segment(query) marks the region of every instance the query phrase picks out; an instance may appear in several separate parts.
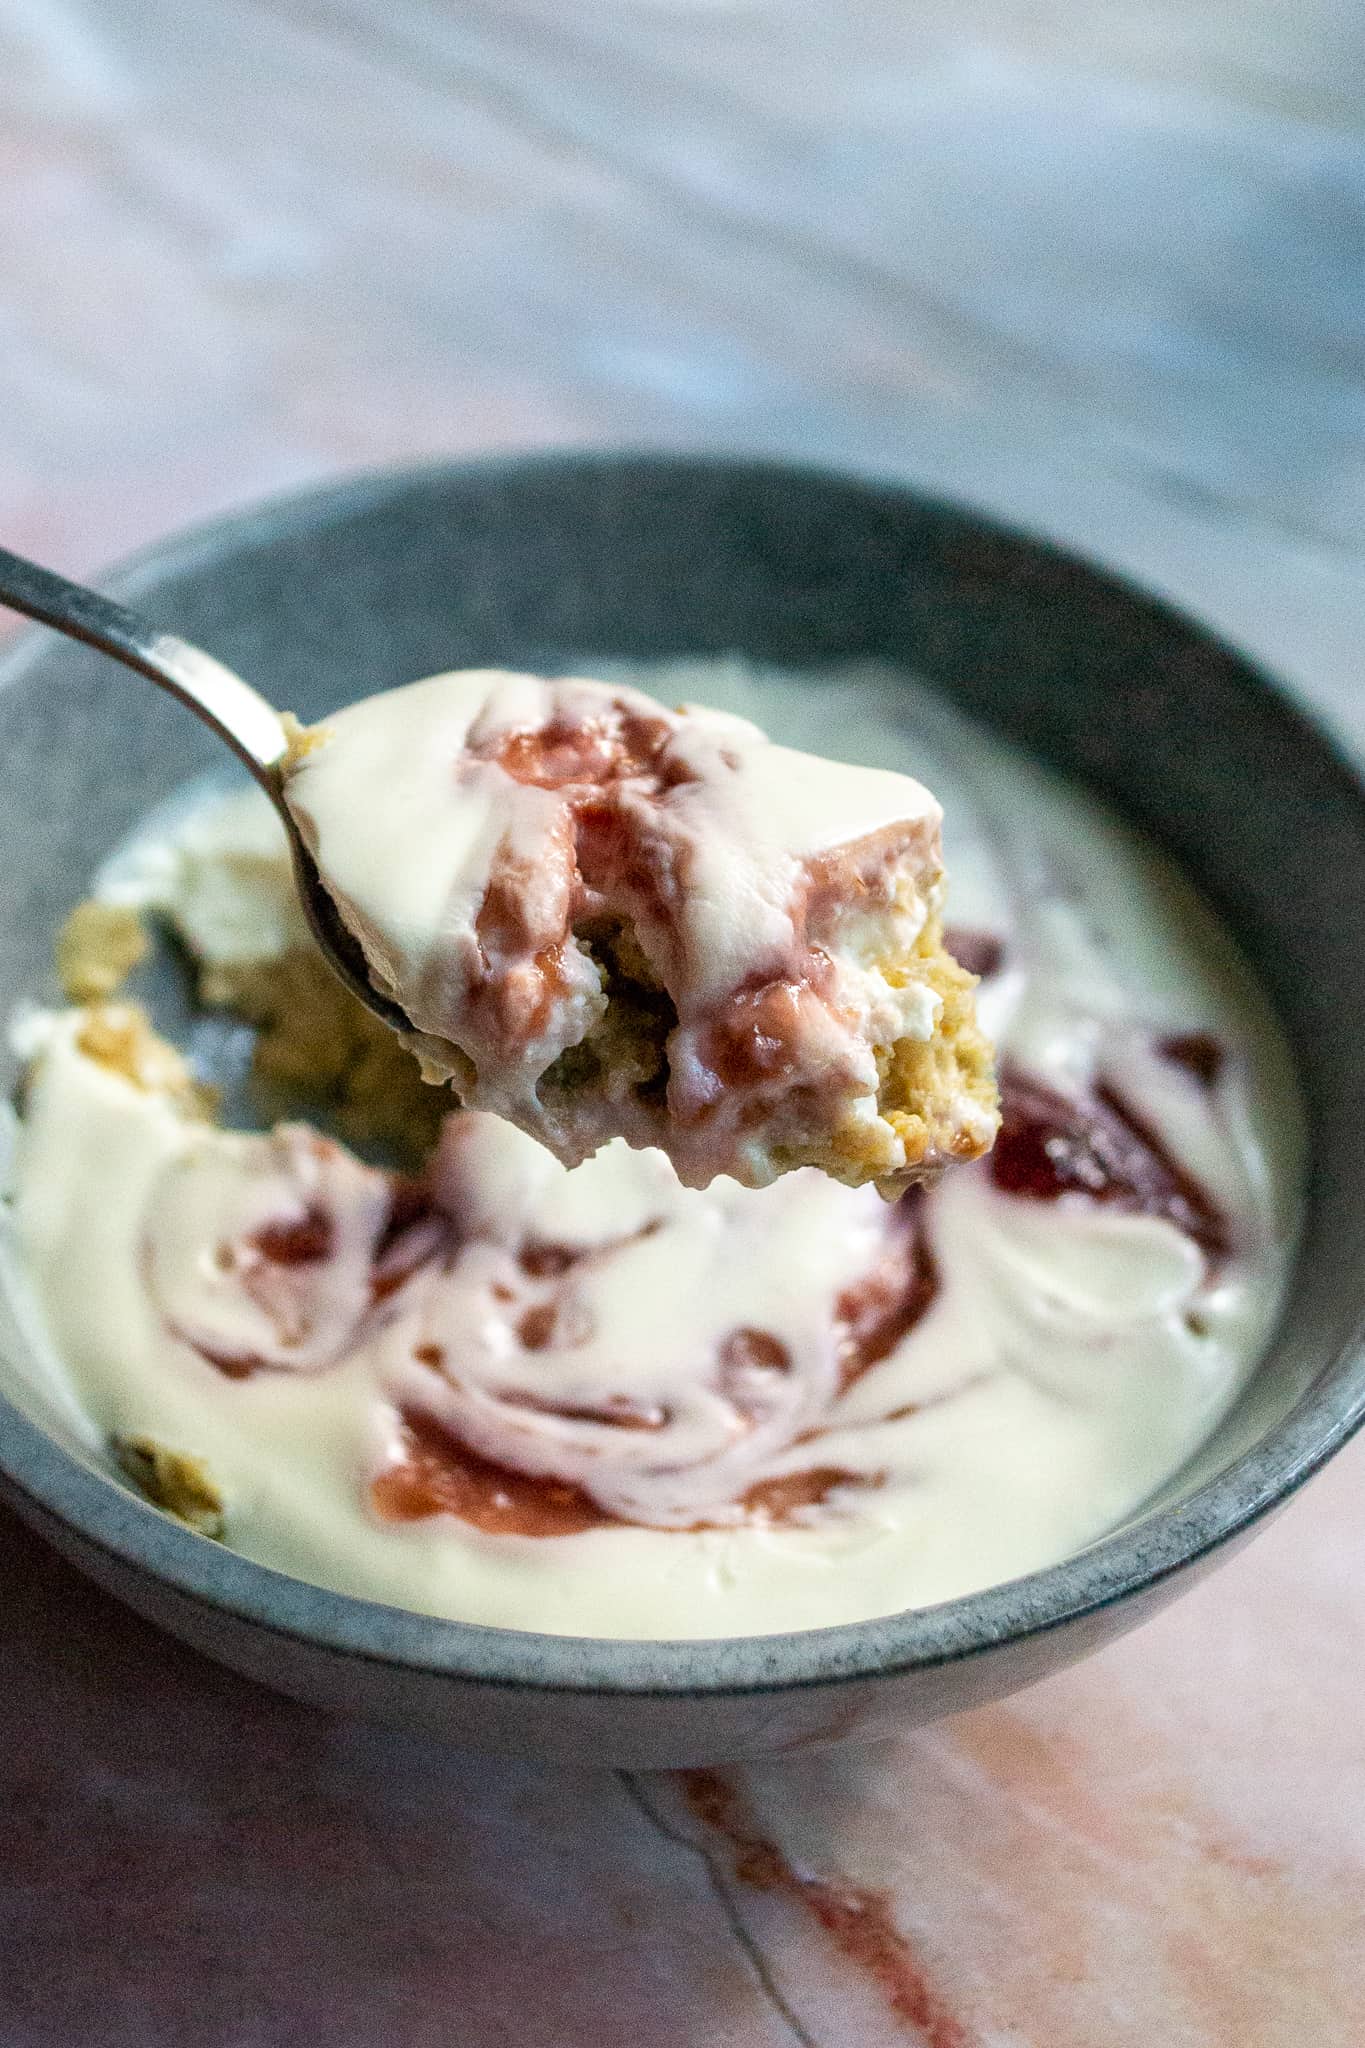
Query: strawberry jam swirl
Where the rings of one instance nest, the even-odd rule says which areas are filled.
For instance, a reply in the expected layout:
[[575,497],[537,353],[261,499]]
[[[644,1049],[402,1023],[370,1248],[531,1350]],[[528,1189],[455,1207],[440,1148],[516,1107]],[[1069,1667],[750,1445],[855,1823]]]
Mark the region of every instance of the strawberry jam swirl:
[[[682,1189],[661,1156],[614,1147],[570,1175],[533,1142],[485,1113],[456,1112],[421,1182],[370,1169],[319,1135],[289,1125],[262,1139],[225,1135],[169,1165],[155,1188],[143,1234],[144,1283],[167,1330],[205,1365],[235,1382],[272,1374],[319,1375],[361,1364],[377,1388],[383,1442],[370,1485],[371,1512],[396,1523],[449,1514],[486,1534],[557,1538],[622,1523],[682,1531],[853,1514],[880,1489],[894,1448],[878,1441],[934,1404],[968,1395],[990,1370],[982,1358],[944,1356],[934,1383],[909,1395],[895,1362],[932,1329],[962,1225],[942,1212],[951,1192],[912,1190],[893,1205],[804,1171],[760,1195],[723,1181],[704,1192]],[[1002,1134],[991,1160],[967,1171],[985,1205],[1070,1205],[1161,1224],[1191,1248],[1194,1279],[1211,1279],[1234,1247],[1230,1220],[1160,1136],[1110,1087],[1070,1097],[1018,1070],[1007,1072]],[[1190,1092],[1208,1093],[1202,1058]]]
[[364,946],[375,982],[404,1009],[428,1076],[451,1079],[462,1102],[509,1118],[574,1165],[612,1136],[666,1150],[683,1183],[703,1188],[721,1173],[758,1187],[857,1128],[858,1178],[929,1177],[949,1158],[974,1157],[989,1145],[995,1118],[961,1086],[942,1105],[942,1152],[914,1158],[878,1109],[887,1047],[933,1037],[941,999],[903,966],[940,909],[940,807],[918,782],[883,770],[846,767],[776,746],[744,719],[694,708],[671,713],[631,689],[481,672],[434,678],[341,711],[291,770],[287,796],[341,912]]

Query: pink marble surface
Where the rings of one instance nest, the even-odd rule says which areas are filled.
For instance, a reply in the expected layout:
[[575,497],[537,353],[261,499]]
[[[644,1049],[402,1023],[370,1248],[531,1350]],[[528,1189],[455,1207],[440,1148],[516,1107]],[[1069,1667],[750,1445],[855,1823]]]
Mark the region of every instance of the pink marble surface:
[[1359,1453],[1340,1459],[1306,1502],[1217,1577],[1136,1637],[1009,1703],[874,1747],[683,1779],[538,1771],[325,1716],[250,1688],[137,1623],[9,1522],[0,1527],[6,1662],[0,1706],[0,2038],[30,2048],[87,2043],[268,2048],[315,2039],[348,2048],[514,2042],[525,2048],[878,2043],[1045,2048],[1356,2048],[1365,1983],[1365,1739],[1359,1707],[1365,1546]]
[[[608,0],[583,11],[537,0],[0,0],[0,534],[75,571],[256,493],[411,454],[595,438],[776,447],[946,485],[1111,558],[1217,619],[1365,740],[1357,663],[1365,592],[1363,19],[1350,0],[1012,4],[1012,0]],[[317,1715],[216,1671],[124,1615],[10,1521],[0,1522],[0,2032],[4,2047],[427,2048],[427,2044],[928,2044],[928,2048],[1346,2048],[1365,2039],[1365,1445],[1355,1447],[1238,1561],[1141,1634],[1017,1700],[881,1747],[678,1781],[542,1773]]]

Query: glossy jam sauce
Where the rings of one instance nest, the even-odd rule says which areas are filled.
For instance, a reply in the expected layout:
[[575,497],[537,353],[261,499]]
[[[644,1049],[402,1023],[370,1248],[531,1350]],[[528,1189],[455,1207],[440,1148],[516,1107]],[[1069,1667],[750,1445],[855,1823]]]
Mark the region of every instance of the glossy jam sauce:
[[[454,1515],[484,1533],[543,1539],[570,1536],[620,1523],[569,1482],[545,1478],[530,1479],[513,1468],[482,1457],[431,1420],[413,1411],[404,1417],[398,1459],[371,1483],[371,1503],[381,1519],[412,1521],[443,1514]],[[834,1467],[814,1466],[752,1485],[742,1499],[744,1520],[779,1525],[798,1513],[822,1506],[836,1489],[869,1485],[863,1475]],[[709,1526],[698,1522],[691,1534]]]
[[1083,1096],[1069,1097],[1012,1068],[1002,1075],[1002,1127],[988,1166],[992,1181],[1004,1192],[1042,1202],[1076,1197],[1170,1222],[1212,1256],[1221,1257],[1229,1250],[1229,1223],[1205,1188],[1177,1161],[1160,1137],[1112,1086],[1102,1084]]
[[484,1533],[548,1538],[574,1535],[607,1525],[611,1520],[585,1493],[565,1482],[527,1476],[476,1453],[418,1410],[403,1415],[397,1459],[371,1482],[371,1498],[375,1511],[386,1520],[409,1521],[440,1514],[454,1515]]

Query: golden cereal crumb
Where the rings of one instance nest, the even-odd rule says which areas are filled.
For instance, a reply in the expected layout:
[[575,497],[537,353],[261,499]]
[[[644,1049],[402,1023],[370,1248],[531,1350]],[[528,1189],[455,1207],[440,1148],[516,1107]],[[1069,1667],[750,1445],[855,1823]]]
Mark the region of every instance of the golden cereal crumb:
[[294,948],[275,960],[228,968],[220,965],[200,986],[203,1000],[231,1009],[257,1028],[252,1079],[266,1111],[285,1112],[301,1099],[325,1109],[341,1138],[387,1146],[406,1163],[424,1159],[453,1103],[449,1092],[425,1085],[416,1060],[394,1033],[350,995],[316,951]]
[[201,1535],[220,1541],[224,1531],[224,1502],[222,1494],[200,1457],[170,1448],[149,1435],[131,1435],[112,1438],[113,1455],[124,1472],[150,1502]]
[[149,939],[139,917],[132,909],[91,899],[76,906],[67,917],[56,943],[56,966],[63,991],[69,1001],[77,1003],[99,1002],[114,994],[149,951]]
[[187,1114],[210,1119],[217,1107],[217,1091],[196,1080],[181,1053],[153,1029],[144,1011],[135,1004],[93,1004],[84,1011],[75,1041],[78,1052],[146,1092],[168,1095]]
[[962,968],[944,948],[940,921],[929,920],[909,955],[882,966],[887,980],[895,987],[918,981],[939,998],[939,1015],[928,1040],[903,1038],[877,1052],[880,1081],[876,1119],[851,1119],[820,1146],[791,1146],[774,1155],[782,1170],[801,1165],[814,1165],[838,1181],[855,1186],[873,1182],[891,1199],[912,1183],[935,1179],[945,1159],[972,1160],[989,1149],[998,1127],[999,1111],[992,1045],[977,1025],[973,992],[978,979]]
[[309,755],[321,747],[330,735],[326,725],[306,726],[291,712],[281,713],[281,722],[285,732],[288,744],[283,763],[283,771],[287,776]]
[[921,981],[939,997],[941,1011],[929,1040],[901,1039],[882,1056],[881,1113],[905,1144],[907,1164],[912,1167],[931,1151],[963,1161],[978,1157],[990,1148],[1000,1121],[993,1048],[977,1024],[973,992],[979,979],[962,968],[945,948],[938,920],[932,920],[921,934],[913,956],[905,966],[905,979]]

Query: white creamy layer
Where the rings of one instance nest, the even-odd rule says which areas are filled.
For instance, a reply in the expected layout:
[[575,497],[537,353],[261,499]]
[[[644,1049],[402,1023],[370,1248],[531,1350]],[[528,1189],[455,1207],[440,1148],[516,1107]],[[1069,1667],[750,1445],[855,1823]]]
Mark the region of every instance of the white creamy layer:
[[[1265,1009],[1190,892],[1103,815],[1009,752],[874,676],[855,694],[796,683],[764,689],[743,671],[711,666],[651,686],[733,703],[796,740],[894,756],[898,723],[914,711],[916,761],[942,744],[932,777],[948,802],[957,922],[1001,937],[1005,963],[982,987],[985,1020],[1020,1069],[1063,1092],[1110,1085],[1205,1189],[1226,1224],[1231,1251],[1214,1261],[1175,1223],[1069,1194],[1050,1202],[1001,1191],[987,1162],[955,1170],[919,1206],[938,1288],[909,1332],[841,1391],[838,1297],[894,1247],[894,1215],[874,1196],[801,1172],[766,1190],[683,1190],[658,1156],[615,1148],[569,1174],[519,1134],[477,1115],[453,1121],[432,1181],[464,1247],[451,1261],[414,1220],[377,1302],[373,1257],[388,1199],[382,1178],[299,1134],[266,1141],[199,1129],[77,1054],[59,1022],[31,1086],[14,1203],[18,1240],[62,1371],[98,1432],[145,1433],[204,1458],[226,1494],[228,1541],[297,1576],[421,1610],[559,1633],[685,1637],[767,1632],[847,1621],[942,1599],[1056,1560],[1122,1519],[1181,1464],[1210,1430],[1253,1365],[1273,1320],[1293,1229],[1298,1131],[1291,1078]],[[486,1456],[588,1487],[603,1509],[676,1526],[617,1523],[556,1536],[489,1534],[448,1513],[400,1523],[375,1513],[369,1486],[403,1454],[402,1407],[433,1416]],[[341,1218],[325,1279],[221,1257],[263,1223],[314,1219],[319,1208]],[[815,1505],[736,1523],[740,1496],[816,1470],[838,1475]],[[1165,1037],[1210,1032],[1228,1054],[1213,1086],[1155,1048]],[[235,1379],[208,1358],[269,1354],[265,1367]],[[624,1400],[645,1425],[621,1429],[603,1418]]]
[[104,867],[97,892],[102,901],[168,916],[195,961],[210,968],[239,968],[273,960],[291,947],[311,944],[279,821],[273,809],[253,784],[223,796],[210,783],[193,787],[187,801],[175,800]]
[[[678,712],[619,684],[471,670],[441,675],[361,701],[330,717],[289,773],[285,793],[327,887],[364,949],[373,981],[414,1023],[413,1045],[429,1072],[453,1078],[461,1100],[511,1119],[572,1165],[614,1132],[636,1145],[661,1144],[688,1185],[705,1186],[721,1171],[763,1186],[792,1158],[829,1148],[842,1126],[878,1122],[878,1047],[932,1037],[942,1001],[923,981],[892,975],[941,904],[940,806],[919,782],[883,767],[852,766],[773,744],[752,721],[690,704]],[[586,1042],[606,1014],[610,989],[589,934],[604,921],[625,924],[632,952],[670,1003],[665,1099],[613,1087],[611,1073],[557,1084],[554,1063]],[[965,1091],[948,1113],[956,1156],[973,1156],[989,1143],[994,1121]],[[919,1165],[888,1123],[860,1178],[888,1178]]]

